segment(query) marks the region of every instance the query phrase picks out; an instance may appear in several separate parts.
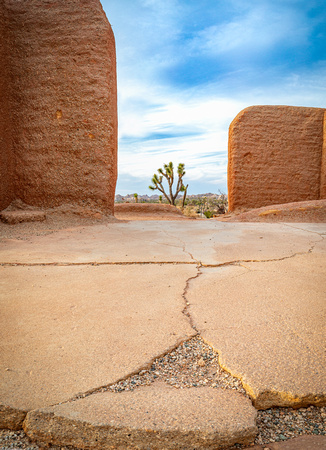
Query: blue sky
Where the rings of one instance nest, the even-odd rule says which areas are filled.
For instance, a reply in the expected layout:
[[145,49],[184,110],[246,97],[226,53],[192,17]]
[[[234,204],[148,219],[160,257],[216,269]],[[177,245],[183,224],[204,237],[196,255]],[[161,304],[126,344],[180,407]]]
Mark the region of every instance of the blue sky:
[[185,180],[189,185],[189,194],[227,191],[227,138],[229,123],[246,106],[271,104],[322,107],[326,106],[326,2],[322,0],[102,0],[102,4],[115,34],[117,53],[119,128],[119,175],[116,193],[124,195],[135,192],[151,195],[148,186],[154,172],[166,162],[185,163],[186,173]]

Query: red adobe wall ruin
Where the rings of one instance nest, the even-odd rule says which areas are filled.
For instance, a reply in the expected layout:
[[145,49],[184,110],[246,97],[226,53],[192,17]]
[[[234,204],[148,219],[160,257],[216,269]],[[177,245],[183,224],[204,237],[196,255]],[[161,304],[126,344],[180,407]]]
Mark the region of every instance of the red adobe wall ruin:
[[239,113],[230,125],[229,132],[228,186],[229,206],[229,211],[242,210],[277,204],[326,198],[326,164],[325,128],[325,117],[326,109],[284,106],[254,106],[245,109]]
[[26,204],[43,207],[51,207],[68,204],[98,208],[109,214],[113,213],[115,188],[117,175],[117,102],[115,45],[113,33],[99,0],[0,0],[0,38],[6,45],[1,48],[0,93],[6,93],[0,112],[0,132],[4,147],[0,162],[0,175],[4,181],[0,191],[0,209],[6,208],[13,199],[20,199]]
[[13,199],[12,178],[13,166],[12,168],[13,160],[12,151],[11,128],[9,109],[9,68],[7,42],[7,31],[8,19],[6,10],[3,2],[0,2],[0,87],[0,210],[7,206]]

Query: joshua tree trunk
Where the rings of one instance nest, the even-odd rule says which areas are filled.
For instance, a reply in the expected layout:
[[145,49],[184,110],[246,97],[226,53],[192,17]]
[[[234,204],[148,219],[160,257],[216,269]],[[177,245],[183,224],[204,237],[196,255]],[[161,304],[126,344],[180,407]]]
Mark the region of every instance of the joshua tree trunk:
[[182,208],[184,208],[186,199],[188,185],[187,183],[187,186],[185,186],[183,198],[182,204]]

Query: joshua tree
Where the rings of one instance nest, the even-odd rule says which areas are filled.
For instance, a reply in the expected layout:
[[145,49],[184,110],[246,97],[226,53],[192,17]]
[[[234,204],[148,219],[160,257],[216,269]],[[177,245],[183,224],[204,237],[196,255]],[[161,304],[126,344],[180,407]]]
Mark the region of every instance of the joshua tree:
[[135,203],[138,203],[138,194],[136,193],[134,193]]
[[159,195],[159,203],[162,203],[163,198],[162,195]]
[[182,208],[184,208],[186,199],[188,184],[185,186],[183,187],[185,187],[184,192],[182,203]]
[[[174,171],[173,162],[168,163],[170,164],[164,164],[164,170],[161,168],[158,169],[158,175],[154,173],[152,180],[153,185],[149,185],[149,189],[154,190],[158,189],[165,197],[170,205],[175,205],[175,201],[180,191],[181,192],[186,192],[188,185],[184,187],[183,180],[183,176],[185,175],[184,164],[180,163],[177,169],[177,184],[175,193],[173,195]],[[166,194],[163,184],[163,177],[167,179],[169,192]]]

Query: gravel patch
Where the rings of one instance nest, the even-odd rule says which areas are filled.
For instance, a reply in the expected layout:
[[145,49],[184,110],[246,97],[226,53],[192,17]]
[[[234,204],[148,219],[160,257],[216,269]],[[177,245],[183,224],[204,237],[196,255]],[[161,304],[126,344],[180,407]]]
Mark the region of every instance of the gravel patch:
[[[157,380],[162,381],[180,389],[193,388],[201,386],[209,386],[213,388],[231,389],[246,395],[240,381],[223,370],[218,363],[218,354],[198,336],[197,336],[179,345],[176,349],[162,357],[155,359],[148,369],[142,370],[139,374],[131,376],[124,380],[102,389],[98,392],[110,391],[114,392],[131,391],[142,385],[148,385]],[[258,411],[257,421],[258,433],[254,443],[262,445],[270,443],[283,441],[303,435],[326,435],[326,407],[319,408],[311,406],[307,408],[302,408],[295,410],[291,408],[275,408],[264,411]],[[30,442],[23,431],[16,431],[0,430],[0,450],[11,449],[23,449],[36,450],[43,448]],[[62,447],[52,446],[52,450],[74,450],[74,447]],[[232,449],[240,449],[245,446],[237,445]]]
[[179,389],[203,386],[209,386],[215,388],[229,389],[236,390],[246,395],[245,391],[240,380],[232,376],[220,367],[218,361],[218,354],[199,337],[195,337],[178,346],[177,348],[164,356],[154,360],[150,368],[143,370],[138,374],[130,377],[124,380],[101,390],[102,392],[107,390],[115,392],[127,391],[131,391],[141,385],[148,385],[155,381],[162,381]]
[[[31,442],[27,437],[23,431],[18,431],[0,430],[0,450],[11,449],[19,449],[34,450],[38,450],[44,448],[48,448],[45,446],[40,446]],[[71,446],[68,447],[56,446],[49,447],[53,450],[79,450]]]
[[302,408],[295,410],[291,408],[275,408],[258,412],[257,423],[259,433],[256,439],[256,444],[264,444],[273,442],[284,441],[304,434],[309,435],[326,435],[326,407],[319,408],[312,406],[307,408]]

